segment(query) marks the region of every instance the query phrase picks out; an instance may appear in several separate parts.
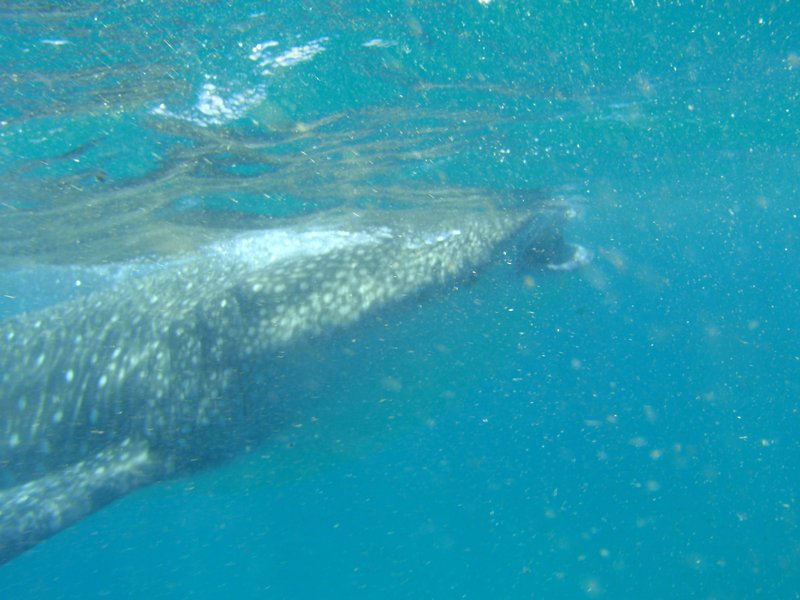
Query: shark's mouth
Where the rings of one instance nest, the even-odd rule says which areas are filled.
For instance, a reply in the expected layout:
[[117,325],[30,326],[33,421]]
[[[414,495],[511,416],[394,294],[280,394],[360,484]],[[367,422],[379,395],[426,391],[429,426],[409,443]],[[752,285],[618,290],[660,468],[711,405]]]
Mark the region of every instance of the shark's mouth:
[[591,251],[583,245],[565,241],[559,231],[555,231],[549,237],[538,239],[524,250],[520,258],[519,266],[524,270],[531,269],[542,269],[554,271],[571,271],[582,267],[591,262],[593,255]]
[[515,244],[516,267],[523,271],[534,270],[571,271],[587,265],[593,258],[592,252],[585,246],[565,240],[563,236],[563,230],[565,223],[578,217],[581,212],[573,199],[557,198],[549,203],[517,236]]

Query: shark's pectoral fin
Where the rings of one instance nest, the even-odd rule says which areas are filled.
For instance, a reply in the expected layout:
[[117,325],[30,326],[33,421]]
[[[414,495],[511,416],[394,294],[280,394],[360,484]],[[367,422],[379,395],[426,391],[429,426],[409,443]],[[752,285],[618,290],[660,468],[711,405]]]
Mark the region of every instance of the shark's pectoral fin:
[[163,473],[163,467],[155,458],[145,442],[129,440],[117,445],[107,448],[90,458],[21,485],[0,491],[0,564],[7,562],[21,553],[132,490],[155,480]]

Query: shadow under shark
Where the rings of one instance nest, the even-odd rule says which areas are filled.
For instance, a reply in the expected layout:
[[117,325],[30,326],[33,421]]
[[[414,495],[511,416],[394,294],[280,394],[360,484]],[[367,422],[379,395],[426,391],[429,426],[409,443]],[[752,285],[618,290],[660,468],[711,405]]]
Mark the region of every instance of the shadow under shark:
[[581,247],[564,243],[561,227],[572,209],[564,200],[538,200],[527,207],[502,209],[486,204],[457,204],[390,211],[339,212],[295,221],[284,228],[242,233],[151,273],[124,280],[104,290],[42,310],[19,315],[0,322],[0,466],[0,564],[9,560],[137,487],[195,470],[235,454],[274,430],[272,405],[253,403],[247,373],[274,371],[276,356],[297,353],[332,332],[342,331],[381,309],[467,279],[492,262],[514,263],[519,268],[569,269],[585,263],[589,254]]

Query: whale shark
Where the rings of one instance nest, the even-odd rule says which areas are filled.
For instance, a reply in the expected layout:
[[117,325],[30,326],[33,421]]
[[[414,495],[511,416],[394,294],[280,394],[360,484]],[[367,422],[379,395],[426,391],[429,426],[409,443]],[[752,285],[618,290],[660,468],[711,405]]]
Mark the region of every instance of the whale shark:
[[422,297],[430,291],[456,289],[455,282],[475,276],[481,269],[498,262],[529,268],[563,270],[582,265],[590,256],[581,246],[565,243],[560,231],[572,208],[563,199],[543,199],[526,205],[504,206],[491,202],[457,203],[398,209],[343,210],[294,220],[268,229],[233,233],[200,249],[131,275],[91,293],[41,309],[0,320],[0,565],[136,488],[197,470],[234,455],[270,432],[274,407],[247,394],[250,375],[263,365],[279,370],[278,356],[300,353],[332,332],[344,331],[388,307]]

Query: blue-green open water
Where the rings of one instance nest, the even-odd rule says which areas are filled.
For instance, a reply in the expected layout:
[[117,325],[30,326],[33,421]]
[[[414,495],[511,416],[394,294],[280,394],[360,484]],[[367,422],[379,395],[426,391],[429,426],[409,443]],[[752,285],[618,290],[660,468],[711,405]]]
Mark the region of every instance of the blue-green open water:
[[537,277],[535,286],[490,272],[468,288],[391,316],[413,352],[344,357],[347,378],[332,365],[315,416],[232,462],[132,493],[0,569],[1,598],[800,598],[800,387],[798,234],[800,230],[800,6],[795,2],[411,2],[369,2],[2,2],[0,8],[0,313],[8,315],[68,298],[108,277],[92,265],[123,265],[180,254],[212,238],[220,224],[235,228],[338,206],[425,204],[428,193],[543,189],[576,197],[584,213],[567,234],[594,251],[594,261],[583,270]]

